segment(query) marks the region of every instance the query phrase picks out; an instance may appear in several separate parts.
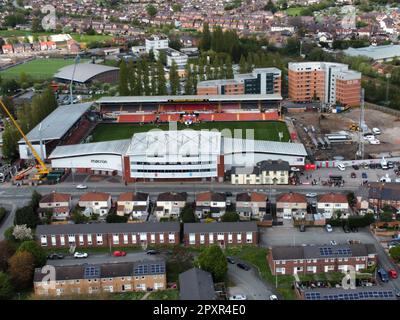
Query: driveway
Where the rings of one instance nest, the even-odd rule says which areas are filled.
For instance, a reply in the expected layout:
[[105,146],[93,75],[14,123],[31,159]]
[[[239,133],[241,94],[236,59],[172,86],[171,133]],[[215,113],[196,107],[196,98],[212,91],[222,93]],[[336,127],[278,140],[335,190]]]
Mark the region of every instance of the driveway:
[[248,272],[244,270],[239,268],[236,264],[232,264],[228,263],[228,278],[236,285],[233,287],[229,287],[228,290],[229,295],[242,294],[246,295],[249,300],[269,300],[269,295],[276,294],[272,290],[259,276],[257,270],[252,267]]

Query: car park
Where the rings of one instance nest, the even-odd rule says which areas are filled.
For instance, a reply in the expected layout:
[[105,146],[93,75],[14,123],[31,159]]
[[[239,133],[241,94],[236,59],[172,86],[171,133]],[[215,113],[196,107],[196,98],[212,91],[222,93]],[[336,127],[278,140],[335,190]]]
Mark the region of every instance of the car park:
[[379,268],[377,272],[382,282],[387,282],[389,281],[389,277],[387,272],[382,268]]
[[238,295],[233,295],[229,297],[229,300],[247,300],[247,299],[246,295],[240,294],[236,294]]
[[117,250],[113,252],[113,256],[118,257],[126,256],[126,252],[118,250]]
[[237,263],[237,266],[242,269],[247,271],[251,269],[249,266],[243,263]]
[[398,278],[398,274],[396,270],[392,269],[390,269],[389,271],[388,269],[388,274],[391,279],[396,279]]
[[333,230],[332,226],[329,224],[328,223],[325,227],[326,231],[328,232],[332,232]]
[[88,254],[86,253],[79,252],[75,252],[74,254],[74,258],[87,258],[88,256]]
[[63,259],[64,257],[64,255],[56,253],[51,253],[53,254],[49,254],[47,257],[48,260],[52,260]]
[[233,259],[235,258],[229,257],[227,257],[227,261],[231,264],[235,264],[237,262]]

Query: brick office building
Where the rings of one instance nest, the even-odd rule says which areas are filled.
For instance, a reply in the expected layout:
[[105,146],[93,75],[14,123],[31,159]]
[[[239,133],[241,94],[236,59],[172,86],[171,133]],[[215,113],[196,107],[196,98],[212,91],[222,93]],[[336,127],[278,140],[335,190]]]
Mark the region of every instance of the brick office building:
[[68,248],[72,246],[81,247],[88,247],[133,246],[141,245],[145,246],[153,244],[180,244],[180,228],[179,223],[172,222],[156,223],[149,223],[111,223],[81,224],[49,225],[38,225],[36,231],[36,238],[42,247],[59,248]]
[[313,274],[317,273],[338,272],[348,270],[348,266],[353,266],[357,272],[377,263],[377,253],[373,244],[353,244],[349,245],[345,245],[329,246],[330,245],[314,246],[277,246],[272,248],[267,256],[267,260],[273,275]]
[[55,277],[54,281],[47,282],[45,278],[49,273],[42,273],[40,268],[35,269],[34,278],[34,291],[37,296],[64,296],[82,294],[111,293],[154,290],[159,290],[166,289],[166,272],[165,261],[161,260],[146,261],[115,263],[92,265],[55,266]]
[[218,223],[184,223],[184,242],[185,246],[205,246],[215,244],[217,244],[224,247],[228,245],[258,245],[258,230],[256,222],[220,222]]

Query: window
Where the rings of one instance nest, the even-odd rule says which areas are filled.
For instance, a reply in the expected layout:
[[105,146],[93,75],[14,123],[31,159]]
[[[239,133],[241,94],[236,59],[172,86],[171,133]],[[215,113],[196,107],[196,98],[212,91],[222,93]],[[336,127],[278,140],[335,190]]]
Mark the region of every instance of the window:
[[64,235],[60,235],[60,243],[63,247],[65,244],[65,236]]
[[150,235],[151,243],[155,243],[155,234],[153,233]]
[[97,234],[96,238],[97,242],[98,245],[102,245],[103,243],[103,235],[101,234]]
[[113,234],[113,244],[114,244],[118,245],[119,243],[119,234]]
[[193,244],[191,245],[195,244],[195,234],[194,233],[190,233],[189,236],[189,244]]
[[175,234],[172,232],[170,232],[168,237],[169,239],[169,243],[175,243]]
[[217,240],[219,241],[223,241],[224,239],[224,234],[222,233],[218,233],[217,236]]
[[139,238],[140,236],[140,241],[147,241],[147,234],[143,232],[141,234],[140,232]]
[[214,243],[214,234],[213,233],[209,233],[209,243],[212,244]]
[[159,236],[159,239],[160,243],[164,243],[164,234],[161,233]]
[[91,234],[87,234],[87,239],[88,245],[92,245],[92,235]]
[[242,242],[242,235],[243,234],[239,233],[237,235],[237,242],[240,243]]
[[253,233],[251,232],[247,232],[246,235],[246,243],[252,243],[253,241]]
[[132,240],[132,243],[135,244],[136,244],[137,240],[136,234],[132,234],[131,236]]
[[233,237],[232,233],[228,233],[228,243],[232,243],[233,241]]
[[41,245],[43,246],[47,246],[47,236],[46,235],[42,235],[41,238]]
[[84,245],[83,235],[81,233],[79,236],[79,243],[80,245]]
[[51,235],[51,242],[52,246],[55,246],[56,244],[56,236],[55,235]]
[[69,236],[68,234],[68,240],[69,244],[75,244],[75,240],[76,242],[75,237],[75,235],[74,234],[70,234]]
[[200,236],[200,244],[204,244],[205,242],[205,237],[204,233],[201,233]]

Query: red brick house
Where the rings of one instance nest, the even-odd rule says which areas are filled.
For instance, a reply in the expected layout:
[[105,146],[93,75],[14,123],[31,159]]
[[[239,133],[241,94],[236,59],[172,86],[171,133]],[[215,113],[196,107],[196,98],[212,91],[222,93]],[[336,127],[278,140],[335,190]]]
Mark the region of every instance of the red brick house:
[[175,245],[180,243],[180,224],[175,222],[153,223],[144,222],[146,223],[104,223],[82,224],[44,225],[37,226],[36,233],[36,239],[42,247],[57,248],[69,248],[70,246],[83,247],[95,247],[126,246],[126,247],[139,245],[144,246],[156,244],[168,244]]
[[231,245],[258,245],[258,228],[256,222],[216,222],[212,223],[184,223],[184,242],[185,246],[206,246],[214,244],[217,244],[223,247]]
[[313,274],[318,273],[339,272],[348,270],[349,266],[353,266],[357,272],[377,263],[377,253],[374,244],[349,244],[332,246],[327,245],[315,246],[277,246],[270,249],[267,258],[269,266],[273,275]]
[[44,218],[46,212],[52,212],[52,218],[56,220],[65,220],[69,218],[71,207],[71,200],[72,198],[70,194],[52,192],[52,193],[43,196],[39,203],[39,213],[42,219]]

